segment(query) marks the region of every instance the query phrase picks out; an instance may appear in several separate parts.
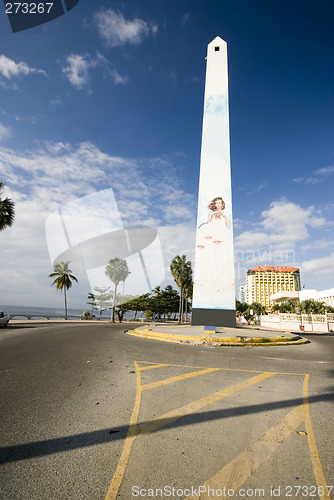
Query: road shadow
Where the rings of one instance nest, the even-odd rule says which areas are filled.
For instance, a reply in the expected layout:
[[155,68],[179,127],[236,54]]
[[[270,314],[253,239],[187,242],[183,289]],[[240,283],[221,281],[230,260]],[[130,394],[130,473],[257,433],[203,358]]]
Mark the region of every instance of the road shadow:
[[[125,426],[114,428],[110,428],[45,440],[38,441],[10,446],[0,448],[0,463],[2,464],[29,459],[96,445],[108,443],[121,439],[125,439],[128,432],[133,436],[138,436],[142,434],[142,429],[153,421],[144,421],[132,426]],[[154,419],[157,428],[161,422],[161,427],[153,431],[158,433],[160,429],[171,428],[175,428],[233,417],[237,417],[252,414],[286,408],[296,407],[304,403],[304,399],[301,397],[276,402],[237,407],[189,414],[165,425],[165,419]],[[334,388],[330,388],[330,392],[309,397],[309,404],[324,402],[334,402]]]

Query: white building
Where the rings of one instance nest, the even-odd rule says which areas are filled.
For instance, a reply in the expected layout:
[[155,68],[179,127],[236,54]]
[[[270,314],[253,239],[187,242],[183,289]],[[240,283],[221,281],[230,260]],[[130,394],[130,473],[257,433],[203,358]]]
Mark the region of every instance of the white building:
[[270,295],[270,301],[274,304],[280,304],[287,301],[292,300],[298,303],[299,301],[301,302],[305,300],[314,300],[319,302],[323,302],[329,306],[334,307],[334,288],[321,291],[318,291],[314,289],[303,289],[299,291],[288,291],[282,290],[276,293]]
[[241,303],[245,303],[246,302],[247,290],[247,286],[245,285],[239,287],[239,300]]
[[332,289],[329,289],[317,292],[317,298],[316,300],[320,302],[325,302],[325,304],[329,306],[334,307],[334,288],[330,288]]

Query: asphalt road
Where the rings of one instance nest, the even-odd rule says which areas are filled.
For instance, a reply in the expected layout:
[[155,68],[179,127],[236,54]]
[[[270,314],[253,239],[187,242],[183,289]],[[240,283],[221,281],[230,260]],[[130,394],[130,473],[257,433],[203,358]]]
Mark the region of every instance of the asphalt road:
[[88,324],[74,325],[10,326],[0,331],[1,450],[0,500],[102,500],[144,498],[225,498],[228,494],[232,498],[334,498],[330,488],[334,483],[333,452],[334,336],[308,336],[312,343],[300,346],[228,347],[215,348],[175,344],[135,338],[124,333],[128,325]]

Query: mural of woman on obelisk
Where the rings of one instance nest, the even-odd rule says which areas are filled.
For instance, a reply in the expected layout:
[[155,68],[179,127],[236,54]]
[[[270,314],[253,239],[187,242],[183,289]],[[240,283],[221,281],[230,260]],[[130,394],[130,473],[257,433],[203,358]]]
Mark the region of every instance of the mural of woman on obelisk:
[[225,212],[225,203],[222,197],[215,197],[208,206],[209,211],[207,220],[198,226],[198,237],[197,248],[202,249],[209,248],[207,246],[224,244],[224,235],[226,238],[226,231],[230,230],[231,224]]
[[[231,279],[231,274],[234,270],[233,239],[232,217],[230,203],[230,197],[227,192],[225,196],[217,196],[211,197],[207,192],[206,197],[202,196],[202,201],[199,206],[199,211],[197,232],[196,239],[195,272],[196,300],[201,308],[210,310],[219,309],[226,304],[232,309],[235,303],[234,284]],[[218,192],[213,191],[212,195],[221,194]],[[229,205],[224,201],[228,199]],[[226,191],[223,186],[222,191]],[[210,199],[212,200],[207,204]]]

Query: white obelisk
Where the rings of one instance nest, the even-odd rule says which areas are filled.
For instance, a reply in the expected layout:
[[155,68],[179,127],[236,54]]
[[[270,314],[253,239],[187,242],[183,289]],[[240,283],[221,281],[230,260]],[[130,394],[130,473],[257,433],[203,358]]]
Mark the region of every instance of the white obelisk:
[[192,320],[192,325],[236,326],[235,306],[235,284],[233,238],[231,183],[228,92],[227,43],[219,37],[217,37],[208,45],[204,105],[198,205],[193,297]]

